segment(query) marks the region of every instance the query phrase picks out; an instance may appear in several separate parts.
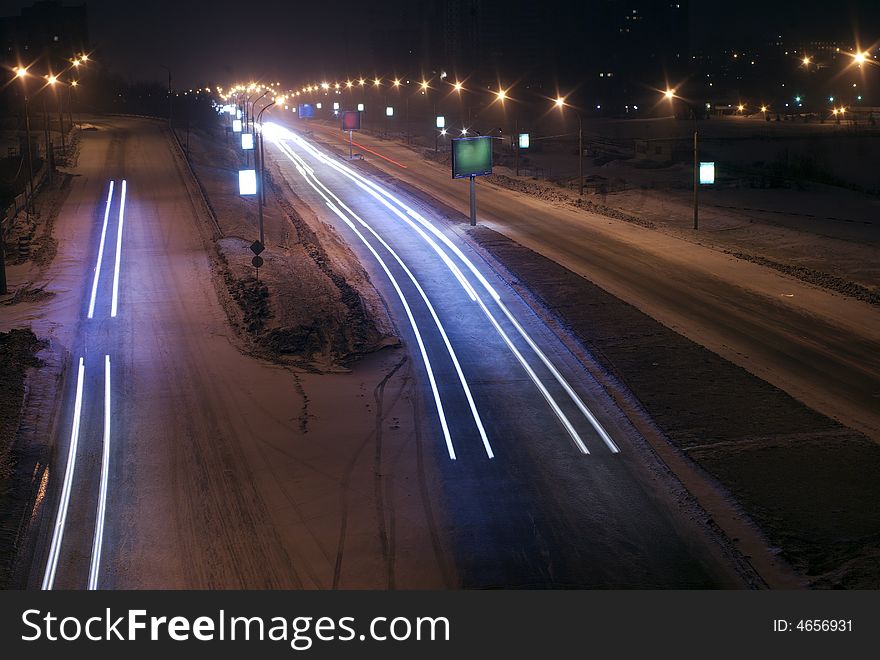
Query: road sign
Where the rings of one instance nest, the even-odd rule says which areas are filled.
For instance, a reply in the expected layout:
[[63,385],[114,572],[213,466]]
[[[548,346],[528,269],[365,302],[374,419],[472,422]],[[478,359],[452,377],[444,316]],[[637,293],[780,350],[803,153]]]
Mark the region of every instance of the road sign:
[[257,239],[250,247],[251,251],[256,255],[260,255],[265,249],[264,245]]
[[243,150],[254,150],[254,143],[253,134],[248,132],[249,133],[241,133],[241,141]]
[[237,133],[241,133],[242,131],[242,121],[239,119],[234,119],[233,122],[233,132]]
[[703,185],[710,185],[715,183],[715,162],[700,162],[699,167],[699,183]]
[[436,116],[436,128],[441,129],[445,128],[445,116]]
[[254,169],[239,170],[239,181],[240,195],[255,195],[257,192],[257,186],[256,173]]
[[530,137],[529,133],[520,133],[518,139],[518,145],[519,149],[528,149],[530,145]]
[[252,264],[255,268],[259,268],[263,266],[264,262],[263,258],[259,256],[254,256],[252,259]]

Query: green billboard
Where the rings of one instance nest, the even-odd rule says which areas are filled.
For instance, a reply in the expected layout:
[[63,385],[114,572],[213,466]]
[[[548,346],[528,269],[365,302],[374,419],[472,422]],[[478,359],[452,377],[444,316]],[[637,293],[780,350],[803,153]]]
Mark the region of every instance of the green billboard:
[[491,137],[485,136],[466,138],[457,138],[452,140],[452,178],[464,178],[481,175],[487,175],[492,173],[492,150]]

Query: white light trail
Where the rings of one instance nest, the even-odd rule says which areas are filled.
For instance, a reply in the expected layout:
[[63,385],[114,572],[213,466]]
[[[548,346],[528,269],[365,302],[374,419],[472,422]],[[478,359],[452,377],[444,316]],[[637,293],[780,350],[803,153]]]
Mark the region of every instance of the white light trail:
[[110,208],[114,187],[114,181],[111,179],[108,193],[103,220],[103,224],[93,282],[89,307],[88,314],[89,319],[93,318],[98,285],[104,250]]
[[127,184],[126,180],[122,180],[121,201],[118,222],[116,253],[112,298],[111,317],[116,317],[118,305],[118,294],[120,270],[124,216]]
[[[489,458],[494,458],[494,453],[485,430],[469,385],[443,325],[427,295],[416,278],[400,257],[382,237],[325,185],[318,180],[310,168],[309,174],[320,187],[330,196],[334,199],[336,204],[345,209],[347,213],[357,220],[359,224],[369,231],[392,256],[404,271],[417,290],[430,313],[443,341],[455,369],[466,398],[486,452]],[[301,157],[281,143],[277,142],[279,149],[298,165],[298,170],[305,175],[299,166],[305,164]],[[375,254],[371,246],[362,238],[365,244]],[[466,282],[462,277],[462,283],[466,286]],[[321,195],[326,199],[326,195]]]
[[53,588],[60,550],[63,539],[66,520],[75,468],[82,406],[84,374],[84,360],[81,356],[79,359],[74,412],[66,469],[51,543],[42,585],[42,590],[49,590]]
[[354,225],[324,193],[308,177],[305,170],[297,163],[295,159],[291,158],[296,165],[298,170],[306,181],[324,200],[327,206],[350,227],[374,256],[390,280],[401,301],[415,335],[423,361],[425,365],[450,459],[455,460],[456,456],[442,403],[429,357],[416,321],[407,300],[400,287],[387,265],[381,257]]
[[109,355],[105,355],[105,381],[104,404],[104,429],[101,473],[99,495],[96,519],[96,528],[94,534],[90,569],[88,581],[88,590],[97,590],[102,548],[109,474],[110,446],[111,411],[111,383],[110,360]]
[[[396,204],[446,245],[465,265],[480,282],[502,311],[591,425],[612,453],[618,453],[619,449],[602,425],[558,370],[502,302],[499,295],[475,266],[450,239],[420,214],[385,189],[331,158],[327,157],[300,137],[275,124],[267,124],[265,128],[276,137],[276,142],[281,145],[280,138],[289,139],[300,145],[321,162],[335,169],[378,199],[380,195]],[[581,439],[552,397],[501,328],[486,306],[479,301],[473,289],[463,276],[458,268],[438,246],[399,211],[383,201],[384,205],[391,210],[417,232],[441,258],[472,299],[478,302],[490,321],[525,369],[534,383],[553,409],[579,449],[584,453],[589,453]]]

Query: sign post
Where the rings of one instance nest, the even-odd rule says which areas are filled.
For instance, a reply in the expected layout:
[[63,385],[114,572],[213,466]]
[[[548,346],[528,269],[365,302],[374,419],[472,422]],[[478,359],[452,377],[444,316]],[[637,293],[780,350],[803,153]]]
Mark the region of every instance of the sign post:
[[353,130],[360,130],[361,126],[361,111],[342,111],[342,130],[349,132],[349,159],[352,160],[353,156],[353,151],[352,147],[353,139]]
[[439,143],[439,138],[440,132],[445,129],[445,116],[436,116],[436,120],[435,125],[436,125],[435,138],[435,153],[439,152],[438,151]]
[[492,174],[492,151],[491,136],[480,136],[471,138],[457,138],[452,140],[452,178],[469,178],[470,200],[470,226],[476,226],[476,176]]

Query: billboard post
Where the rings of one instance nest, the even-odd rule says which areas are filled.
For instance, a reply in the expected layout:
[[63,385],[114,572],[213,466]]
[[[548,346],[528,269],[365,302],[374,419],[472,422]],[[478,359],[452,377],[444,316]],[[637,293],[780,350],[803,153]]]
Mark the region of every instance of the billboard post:
[[457,138],[452,140],[452,178],[469,178],[470,200],[470,226],[476,226],[476,176],[492,174],[492,151],[491,136],[480,136],[469,138]]
[[353,130],[360,130],[361,126],[361,111],[342,111],[341,122],[342,120],[342,130],[349,132],[349,160],[353,160],[353,151],[352,147],[353,137]]

